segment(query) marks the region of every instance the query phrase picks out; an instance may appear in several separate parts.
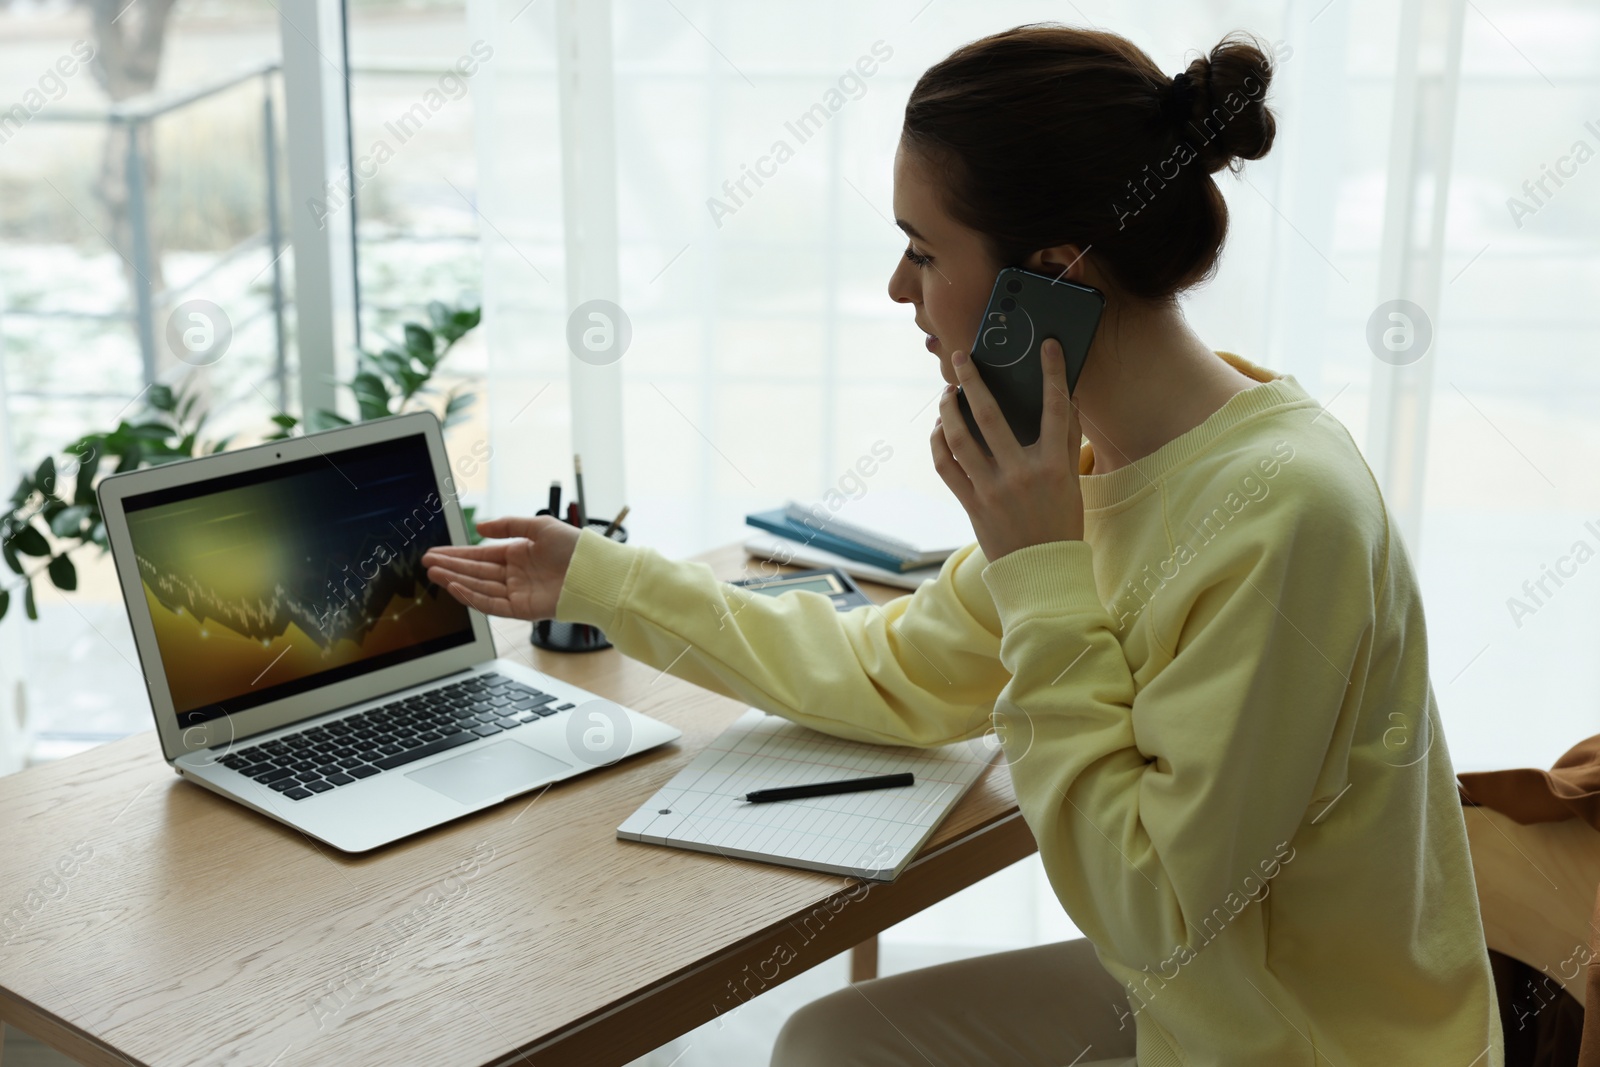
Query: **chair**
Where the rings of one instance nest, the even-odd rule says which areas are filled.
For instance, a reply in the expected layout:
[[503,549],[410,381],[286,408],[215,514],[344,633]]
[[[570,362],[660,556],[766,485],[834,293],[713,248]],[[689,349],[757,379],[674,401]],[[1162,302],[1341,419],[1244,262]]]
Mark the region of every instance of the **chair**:
[[[1580,818],[1524,824],[1488,807],[1463,808],[1486,941],[1490,951],[1527,965],[1527,970],[1503,960],[1494,960],[1509,1067],[1521,1064],[1600,1064],[1600,1050],[1593,1043],[1578,1051],[1591,960],[1596,958],[1596,887],[1600,885],[1600,832]],[[1563,990],[1574,999],[1567,1003]]]

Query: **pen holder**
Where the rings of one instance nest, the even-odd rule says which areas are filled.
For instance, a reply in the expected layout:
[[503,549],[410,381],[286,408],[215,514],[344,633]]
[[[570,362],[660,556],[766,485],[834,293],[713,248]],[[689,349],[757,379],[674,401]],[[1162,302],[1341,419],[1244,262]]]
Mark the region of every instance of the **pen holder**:
[[[592,625],[546,619],[534,622],[530,641],[536,647],[559,652],[586,652],[602,650],[612,646],[600,629]],[[590,518],[585,526],[602,535],[610,523],[610,519]],[[620,526],[609,536],[612,541],[627,542],[627,531],[625,526]]]

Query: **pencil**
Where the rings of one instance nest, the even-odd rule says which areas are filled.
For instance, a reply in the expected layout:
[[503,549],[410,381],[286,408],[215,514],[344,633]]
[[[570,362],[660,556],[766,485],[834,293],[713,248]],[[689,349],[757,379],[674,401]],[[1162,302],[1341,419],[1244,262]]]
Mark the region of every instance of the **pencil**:
[[624,505],[616,516],[607,526],[604,531],[603,536],[608,537],[617,529],[630,510],[628,505]]
[[574,454],[575,485],[578,507],[578,524],[581,529],[587,524],[587,514],[580,455]]

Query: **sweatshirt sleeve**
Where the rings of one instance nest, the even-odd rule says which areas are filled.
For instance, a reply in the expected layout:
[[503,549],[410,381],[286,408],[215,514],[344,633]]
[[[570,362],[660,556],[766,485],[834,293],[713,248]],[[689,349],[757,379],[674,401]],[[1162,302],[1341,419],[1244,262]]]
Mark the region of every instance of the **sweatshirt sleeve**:
[[1255,537],[1203,549],[1179,588],[1171,588],[1170,650],[1157,650],[1136,680],[1094,584],[1090,544],[1060,541],[1015,551],[988,565],[983,575],[1003,624],[1001,661],[1013,674],[994,711],[1018,799],[1059,895],[1077,925],[1102,949],[1120,960],[1154,960],[1193,943],[1199,924],[1252,874],[1272,873],[1307,812],[1339,721],[1355,704],[1346,697],[1352,666],[1370,637],[1375,557],[1369,538],[1345,516],[1304,513]]
[[937,578],[886,604],[838,612],[827,597],[803,590],[775,597],[751,592],[717,579],[705,563],[667,560],[651,548],[621,544],[585,530],[576,546],[555,611],[557,620],[594,624],[624,654],[711,690],[836,736],[869,742],[930,746],[981,735],[990,728],[995,698],[1010,677],[1000,663],[1000,626],[982,575],[986,561],[975,542],[946,559]]

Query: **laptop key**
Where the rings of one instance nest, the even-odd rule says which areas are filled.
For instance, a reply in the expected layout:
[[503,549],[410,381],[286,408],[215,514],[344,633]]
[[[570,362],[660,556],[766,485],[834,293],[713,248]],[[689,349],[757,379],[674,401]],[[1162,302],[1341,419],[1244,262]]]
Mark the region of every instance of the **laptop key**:
[[325,780],[337,786],[348,784],[354,781],[354,778],[347,774],[341,773],[328,775]]
[[479,725],[473,728],[472,732],[480,736],[489,736],[502,731],[501,727],[492,722],[488,722]]
[[524,712],[518,720],[519,722],[524,723],[535,721],[541,717],[536,712],[532,711]]
[[520,720],[513,716],[505,716],[494,721],[503,729],[508,730],[521,724]]
[[324,780],[318,780],[312,782],[306,783],[305,788],[317,793],[328,791],[335,787]]
[[291,768],[281,768],[272,770],[264,773],[252,776],[257,781],[266,784],[270,784],[289,777],[295,773]]
[[572,703],[564,703],[553,709],[556,711],[563,711],[571,709],[576,706]]
[[300,800],[313,795],[311,791],[302,787],[297,787],[285,791],[283,795],[289,799]]
[[379,773],[379,768],[368,765],[361,765],[347,769],[347,773],[358,779],[369,777],[372,775]]
[[287,778],[270,784],[269,788],[279,792],[286,792],[292,789],[299,789],[302,784],[293,778]]
[[382,770],[389,770],[413,761],[469,743],[478,739],[478,735],[472,732],[461,731],[411,749],[387,756],[373,761],[373,765]]

